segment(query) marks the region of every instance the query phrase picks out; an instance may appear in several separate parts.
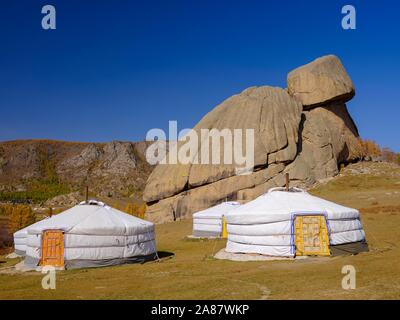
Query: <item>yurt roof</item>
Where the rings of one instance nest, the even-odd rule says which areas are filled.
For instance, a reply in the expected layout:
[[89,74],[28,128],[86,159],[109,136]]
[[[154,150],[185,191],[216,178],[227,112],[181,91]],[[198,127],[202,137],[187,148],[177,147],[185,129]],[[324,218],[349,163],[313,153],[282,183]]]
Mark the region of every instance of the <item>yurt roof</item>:
[[43,220],[41,220],[30,225],[26,227],[15,232],[13,235],[14,238],[26,238],[28,233],[28,229],[33,226],[34,226],[39,223],[45,220],[50,219],[50,217],[47,217]]
[[255,222],[266,223],[276,221],[282,221],[290,219],[293,214],[322,213],[326,214],[329,219],[344,219],[355,218],[359,216],[358,210],[340,205],[309,194],[305,191],[297,188],[291,188],[288,192],[283,188],[273,188],[266,193],[230,212],[227,216],[228,222],[235,223],[240,223],[241,220],[252,220]]
[[232,210],[238,208],[240,205],[240,203],[235,201],[227,201],[229,202],[224,202],[215,206],[206,209],[195,213],[193,215],[194,218],[220,218],[223,216],[222,215],[226,214]]
[[83,202],[61,213],[54,216],[50,219],[43,220],[27,228],[29,234],[41,234],[43,231],[52,229],[61,230],[71,234],[90,235],[131,235],[149,232],[153,230],[154,224],[150,222],[140,219],[108,206],[101,202],[91,200],[87,203]]

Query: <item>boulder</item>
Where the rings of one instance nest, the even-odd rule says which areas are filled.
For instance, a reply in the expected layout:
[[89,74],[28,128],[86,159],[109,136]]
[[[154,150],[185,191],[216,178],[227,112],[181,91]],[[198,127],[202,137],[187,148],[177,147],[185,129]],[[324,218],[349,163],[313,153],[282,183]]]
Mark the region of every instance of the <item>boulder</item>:
[[[242,150],[245,150],[245,129],[254,129],[254,167],[268,166],[268,157],[273,157],[275,162],[280,163],[293,161],[297,153],[298,127],[301,119],[302,105],[288,94],[286,90],[279,88],[264,86],[250,88],[226,100],[209,113],[195,126],[195,130],[201,138],[201,129],[214,129],[221,130],[228,129],[232,132],[236,128],[244,131]],[[193,164],[159,164],[153,171],[148,180],[143,197],[145,201],[150,202],[160,200],[177,194],[186,188],[190,189],[231,177],[236,174],[235,164]],[[195,156],[201,159],[201,145],[209,144],[211,151],[211,139],[204,138],[201,142]],[[221,143],[220,159],[224,159],[224,150],[231,150],[223,148]],[[209,163],[213,160],[209,157]]]
[[218,203],[222,200],[239,200],[237,194],[237,190],[245,190],[263,184],[267,181],[272,179],[286,167],[282,164],[277,164],[245,176],[235,175],[218,181],[185,191],[173,196],[158,201],[150,205],[147,210],[148,218],[157,223],[169,221],[174,218],[177,219],[189,217],[191,213],[209,207]]
[[363,151],[358,136],[358,132],[356,127],[348,112],[345,104],[341,103],[334,103],[303,112],[303,120],[300,128],[301,134],[301,138],[299,152],[295,160],[286,167],[285,172],[289,172],[291,180],[299,181],[298,185],[305,187],[309,187],[318,180],[322,180],[336,175],[339,171],[338,164],[351,162],[363,158]]
[[300,67],[290,72],[287,77],[287,82],[289,94],[300,100],[306,110],[316,106],[329,103],[333,101],[338,101],[345,102],[351,99],[355,94],[355,90],[353,84],[341,62],[335,55],[329,55],[317,59],[310,63]]
[[[238,175],[233,164],[200,164],[195,159],[201,159],[202,145],[211,146],[211,141],[201,138],[201,143],[188,164],[159,164],[149,177],[143,197],[148,204],[147,217],[155,222],[163,222],[188,217],[195,212],[227,200],[249,201],[263,194],[273,187],[285,185],[285,174],[289,173],[292,186],[309,187],[316,182],[337,175],[340,164],[355,161],[363,156],[356,126],[351,117],[344,102],[354,96],[354,88],[338,58],[334,56],[326,56],[293,71],[288,76],[288,90],[266,86],[249,88],[227,99],[210,112],[193,128],[200,138],[201,129],[243,129],[254,129],[254,171],[245,175]],[[221,148],[218,152],[222,159],[229,148]],[[177,143],[178,149],[183,142]]]

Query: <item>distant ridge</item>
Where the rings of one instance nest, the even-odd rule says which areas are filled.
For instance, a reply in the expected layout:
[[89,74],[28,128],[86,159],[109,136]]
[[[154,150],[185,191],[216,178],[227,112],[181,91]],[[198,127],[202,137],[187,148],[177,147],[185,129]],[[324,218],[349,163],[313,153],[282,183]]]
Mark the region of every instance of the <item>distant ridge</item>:
[[85,185],[90,185],[91,192],[100,196],[115,197],[121,197],[140,196],[152,167],[145,161],[145,152],[149,143],[144,141],[139,142],[117,141],[95,143],[91,142],[80,142],[40,139],[26,139],[0,142],[0,191],[4,195],[8,193],[23,192],[29,191],[33,182],[40,182],[44,184],[58,184],[66,187],[57,192],[63,194],[62,190],[75,191],[80,189]]

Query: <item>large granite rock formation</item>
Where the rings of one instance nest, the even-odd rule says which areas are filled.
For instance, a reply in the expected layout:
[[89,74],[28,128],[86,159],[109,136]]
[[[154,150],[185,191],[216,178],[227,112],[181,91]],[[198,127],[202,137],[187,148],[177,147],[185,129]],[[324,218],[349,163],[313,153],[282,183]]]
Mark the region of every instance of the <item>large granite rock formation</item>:
[[[226,128],[231,129],[255,129],[254,142],[255,146],[254,163],[256,167],[267,166],[268,162],[272,163],[279,162],[290,162],[296,157],[298,136],[298,128],[301,120],[302,108],[301,104],[289,95],[286,90],[280,88],[264,87],[252,87],[226,100],[203,118],[193,129],[201,135],[200,130],[212,128],[221,130]],[[153,170],[145,190],[144,200],[149,202],[169,197],[177,194],[186,188],[191,189],[225,179],[235,175],[235,165],[198,164],[172,165],[159,165]],[[227,196],[222,192],[221,197]]]
[[[210,112],[195,126],[194,130],[200,135],[201,129],[254,129],[254,171],[246,175],[237,175],[233,165],[214,164],[159,164],[153,171],[148,180],[143,197],[148,204],[148,217],[156,222],[162,222],[185,216],[190,216],[193,212],[210,206],[226,199],[250,200],[266,192],[269,188],[285,185],[285,173],[289,172],[292,185],[307,187],[319,180],[337,175],[340,164],[356,160],[362,156],[357,129],[348,112],[345,102],[352,98],[355,91],[352,83],[340,61],[337,57],[330,55],[316,60],[289,73],[288,78],[288,89],[265,86],[248,88],[241,93],[230,97]],[[201,154],[200,146],[195,157]]]
[[336,56],[328,55],[317,59],[309,64],[300,67],[290,72],[287,79],[289,95],[290,94],[300,100],[304,107],[304,109],[308,109],[314,106],[325,104],[334,101],[340,101],[345,102],[349,100],[354,96],[355,92],[353,84],[340,61]]

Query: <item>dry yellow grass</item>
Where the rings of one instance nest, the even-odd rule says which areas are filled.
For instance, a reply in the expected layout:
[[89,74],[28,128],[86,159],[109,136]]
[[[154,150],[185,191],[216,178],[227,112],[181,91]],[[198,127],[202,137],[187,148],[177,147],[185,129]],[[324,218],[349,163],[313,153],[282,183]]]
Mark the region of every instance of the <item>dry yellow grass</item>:
[[[0,274],[0,299],[192,299],[382,299],[400,299],[400,234],[397,229],[400,224],[400,188],[397,177],[389,179],[395,169],[389,169],[371,180],[348,175],[336,179],[312,192],[329,199],[361,209],[364,226],[371,252],[356,255],[331,258],[309,258],[305,260],[288,261],[240,262],[217,260],[212,258],[213,254],[224,246],[223,240],[197,242],[185,240],[185,236],[191,233],[191,219],[157,226],[157,239],[159,251],[175,253],[172,258],[140,265],[126,265],[106,268],[64,271],[57,273],[57,290],[42,290],[41,285],[42,275],[34,273],[20,274]],[[341,289],[342,267],[349,264],[357,269],[357,289],[348,291]]]

